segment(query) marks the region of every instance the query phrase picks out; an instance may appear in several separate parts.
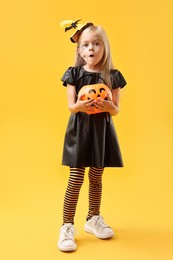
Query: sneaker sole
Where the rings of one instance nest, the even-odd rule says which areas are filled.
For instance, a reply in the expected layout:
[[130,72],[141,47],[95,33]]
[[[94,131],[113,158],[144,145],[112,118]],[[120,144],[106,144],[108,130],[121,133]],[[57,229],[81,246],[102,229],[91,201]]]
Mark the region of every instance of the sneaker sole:
[[75,251],[77,247],[76,246],[68,247],[62,247],[59,245],[58,244],[58,249],[61,251],[66,252]]
[[114,236],[114,233],[110,234],[101,234],[90,228],[86,225],[85,224],[84,229],[86,232],[94,235],[98,238],[102,239],[106,239],[110,238]]

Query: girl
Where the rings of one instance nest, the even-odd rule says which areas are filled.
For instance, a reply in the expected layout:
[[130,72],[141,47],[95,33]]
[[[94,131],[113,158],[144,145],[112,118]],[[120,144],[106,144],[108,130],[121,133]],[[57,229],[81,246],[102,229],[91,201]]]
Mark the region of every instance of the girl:
[[[76,244],[74,238],[74,218],[80,190],[84,179],[85,168],[89,166],[89,209],[86,219],[86,223],[84,227],[85,231],[90,233],[101,239],[111,238],[114,234],[113,230],[106,224],[100,214],[100,210],[102,190],[102,175],[105,167],[122,167],[123,165],[121,154],[116,134],[113,123],[112,116],[118,115],[119,107],[120,88],[126,86],[126,81],[120,72],[113,67],[108,39],[106,34],[103,28],[99,26],[95,26],[91,23],[87,23],[83,27],[77,28],[75,33],[71,36],[71,40],[77,43],[76,60],[74,67],[69,67],[62,77],[63,85],[67,87],[68,107],[71,113],[65,137],[62,164],[70,167],[70,174],[64,200],[63,217],[63,224],[60,230],[60,234],[58,244],[58,248],[62,251],[72,251],[76,250]],[[98,98],[97,100],[91,99],[83,101],[82,96],[78,96],[78,91],[85,85],[96,84],[103,83],[111,88],[112,95],[107,95],[107,99]]]

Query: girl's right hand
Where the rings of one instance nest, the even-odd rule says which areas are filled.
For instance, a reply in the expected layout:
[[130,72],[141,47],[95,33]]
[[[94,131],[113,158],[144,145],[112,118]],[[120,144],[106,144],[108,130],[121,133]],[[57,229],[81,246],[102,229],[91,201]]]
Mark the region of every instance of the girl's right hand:
[[94,113],[95,109],[94,103],[94,99],[84,100],[82,100],[83,95],[79,97],[78,98],[76,104],[77,107],[78,105],[78,110],[81,112],[86,112],[84,113],[90,114]]
[[77,97],[76,93],[76,89],[75,86],[67,84],[67,92],[68,106],[69,110],[73,113],[84,112],[88,114],[94,114],[99,112],[103,112],[104,111],[99,111],[101,110],[94,105],[96,105],[94,99],[84,100],[82,100],[83,95]]

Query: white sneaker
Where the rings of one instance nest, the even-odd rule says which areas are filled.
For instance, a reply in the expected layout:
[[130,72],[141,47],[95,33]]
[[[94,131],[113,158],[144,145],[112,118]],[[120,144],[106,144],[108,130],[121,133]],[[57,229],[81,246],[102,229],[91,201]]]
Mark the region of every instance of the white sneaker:
[[104,223],[104,221],[102,217],[98,215],[94,216],[91,219],[87,221],[84,227],[84,230],[89,233],[93,234],[97,237],[101,239],[105,239],[110,238],[114,236],[114,233],[112,229]]
[[68,251],[75,251],[76,249],[76,244],[74,240],[74,234],[75,232],[74,227],[71,223],[67,223],[62,226],[60,230],[60,234],[58,242],[58,246],[59,250],[67,252]]

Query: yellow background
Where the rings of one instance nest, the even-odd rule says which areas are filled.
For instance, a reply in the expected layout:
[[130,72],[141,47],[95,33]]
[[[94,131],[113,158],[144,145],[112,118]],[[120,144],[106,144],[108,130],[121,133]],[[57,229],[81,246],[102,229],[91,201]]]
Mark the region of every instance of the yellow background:
[[[1,3],[0,25],[1,29],[0,68],[0,191],[1,204],[0,221],[0,256],[1,260],[58,259],[99,259],[138,260],[173,259],[172,245],[173,241],[173,164],[172,152],[173,142],[173,103],[172,98],[173,38],[172,17],[173,5],[171,0],[153,0],[137,1],[119,0],[95,1],[15,0],[8,0]],[[124,159],[125,167],[121,169],[105,169],[102,206],[101,210],[106,222],[114,228],[117,237],[108,241],[101,241],[84,232],[83,227],[88,206],[88,186],[87,173],[81,192],[76,214],[76,227],[80,233],[77,237],[78,249],[76,253],[66,254],[59,252],[56,245],[62,220],[62,207],[64,194],[68,178],[68,167],[61,166],[61,159],[63,140],[69,113],[67,108],[66,89],[62,87],[60,79],[67,67],[73,65],[75,49],[75,45],[69,41],[70,32],[65,34],[59,26],[60,21],[67,19],[89,21],[103,26],[107,32],[110,42],[114,64],[124,75],[128,83],[123,93],[120,114],[114,118]]]

